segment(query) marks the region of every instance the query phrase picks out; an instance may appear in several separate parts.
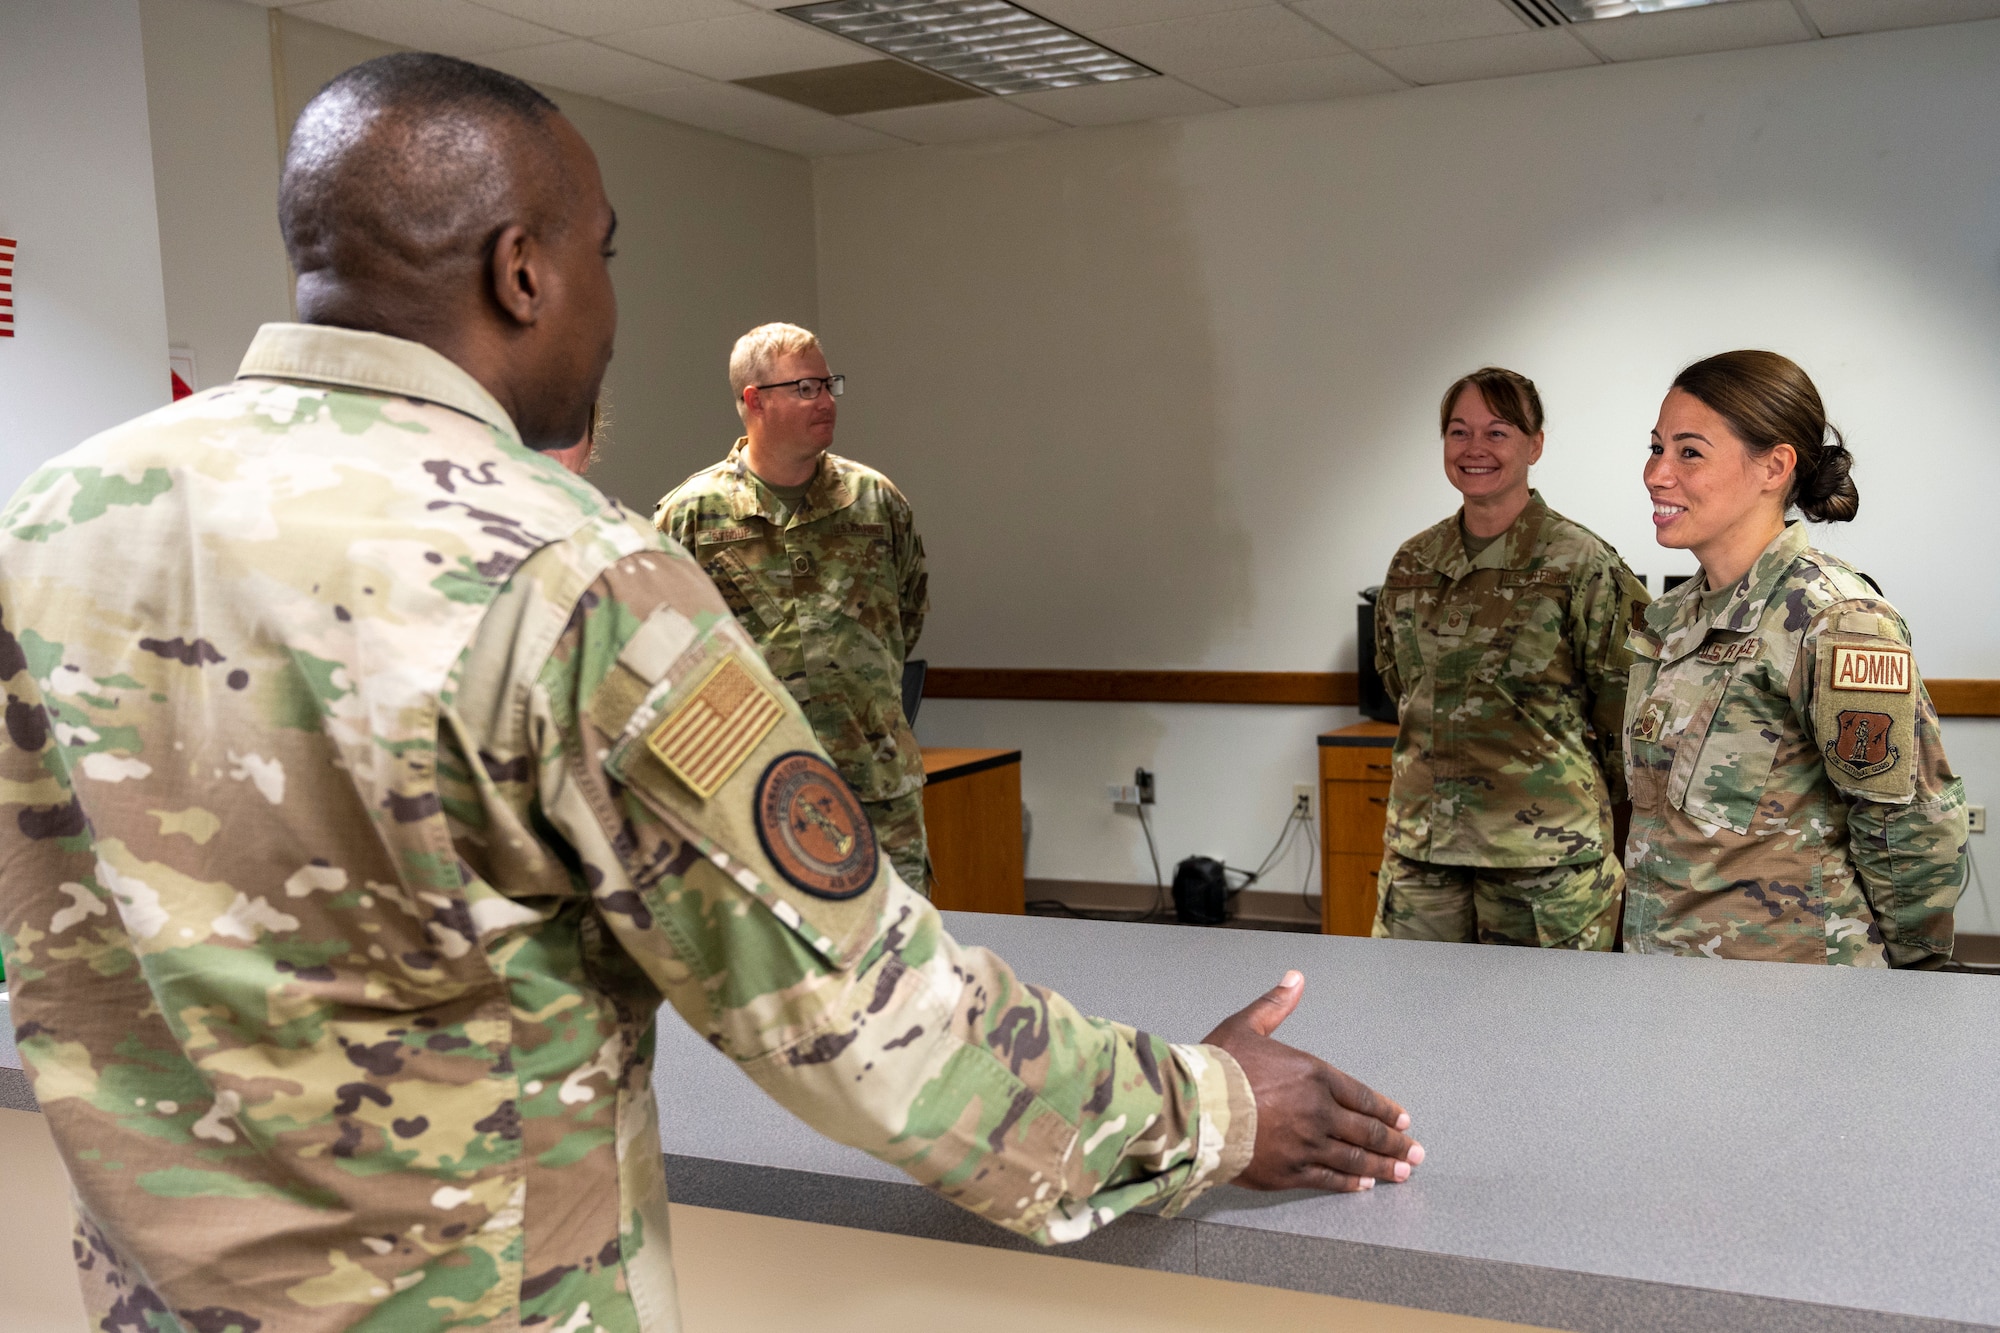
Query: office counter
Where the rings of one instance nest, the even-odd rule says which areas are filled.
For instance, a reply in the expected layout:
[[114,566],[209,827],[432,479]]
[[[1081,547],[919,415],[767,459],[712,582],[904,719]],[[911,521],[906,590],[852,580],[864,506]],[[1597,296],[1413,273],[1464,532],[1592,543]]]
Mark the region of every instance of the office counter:
[[[1029,979],[1175,1040],[1192,1040],[1297,965],[1308,975],[1304,1006],[1280,1033],[1404,1102],[1429,1155],[1410,1183],[1347,1196],[1263,1195],[1222,1187],[1180,1218],[1130,1217],[1063,1253],[1115,1263],[1575,1330],[1915,1330],[2000,1326],[2000,1095],[2000,987],[1989,977],[1876,972],[954,914],[958,937],[998,949]],[[923,1192],[893,1170],[806,1132],[669,1014],[662,1024],[657,1077],[669,1181],[678,1202],[999,1246],[1021,1243]],[[0,1068],[0,1105],[23,1105],[21,1075]],[[0,1035],[0,1065],[15,1065],[11,1040]]]

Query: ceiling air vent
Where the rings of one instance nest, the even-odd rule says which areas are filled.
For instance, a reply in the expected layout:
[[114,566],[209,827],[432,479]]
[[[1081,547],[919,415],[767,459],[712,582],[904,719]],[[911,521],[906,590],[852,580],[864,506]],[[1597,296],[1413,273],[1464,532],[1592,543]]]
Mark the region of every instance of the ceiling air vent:
[[1544,28],[1579,22],[1731,2],[1733,0],[1507,0],[1511,7],[1534,26]]
[[1158,72],[1005,0],[832,0],[783,8],[780,13],[993,95],[1083,86],[1156,76]]

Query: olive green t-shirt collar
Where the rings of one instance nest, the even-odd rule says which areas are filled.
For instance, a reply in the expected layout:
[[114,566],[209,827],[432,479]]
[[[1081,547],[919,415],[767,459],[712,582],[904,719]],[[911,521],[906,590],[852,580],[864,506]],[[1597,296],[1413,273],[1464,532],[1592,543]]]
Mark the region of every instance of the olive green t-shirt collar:
[[238,369],[237,378],[262,378],[295,381],[404,397],[447,407],[479,420],[517,441],[519,435],[509,415],[467,371],[435,350],[420,343],[383,334],[329,326],[273,322],[260,327]]

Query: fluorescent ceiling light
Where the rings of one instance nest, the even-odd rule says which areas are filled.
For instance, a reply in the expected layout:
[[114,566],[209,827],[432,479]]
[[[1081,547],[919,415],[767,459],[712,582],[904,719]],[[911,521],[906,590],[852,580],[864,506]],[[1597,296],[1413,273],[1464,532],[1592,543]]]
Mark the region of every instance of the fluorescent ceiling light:
[[1731,0],[1553,0],[1554,5],[1571,21],[1585,21],[1724,3]]
[[1156,76],[1155,71],[1004,0],[831,0],[781,9],[788,16],[995,95],[1083,86]]

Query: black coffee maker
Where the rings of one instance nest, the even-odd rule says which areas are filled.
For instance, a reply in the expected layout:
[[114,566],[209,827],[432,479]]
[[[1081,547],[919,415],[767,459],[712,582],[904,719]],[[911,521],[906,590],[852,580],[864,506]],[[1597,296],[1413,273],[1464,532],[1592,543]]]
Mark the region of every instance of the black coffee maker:
[[1357,607],[1358,691],[1359,710],[1365,718],[1393,724],[1399,721],[1397,703],[1389,695],[1375,667],[1375,608],[1381,589],[1379,585],[1360,590],[1361,604]]

